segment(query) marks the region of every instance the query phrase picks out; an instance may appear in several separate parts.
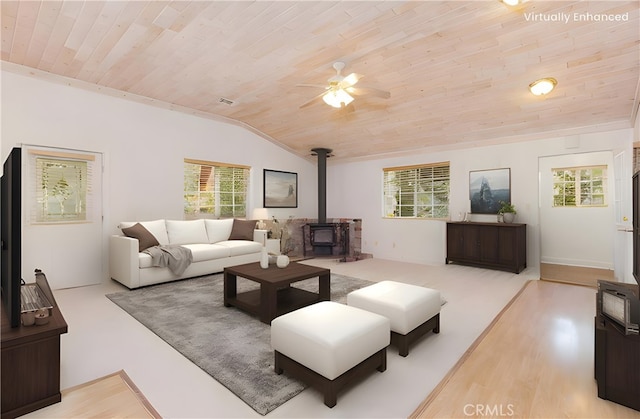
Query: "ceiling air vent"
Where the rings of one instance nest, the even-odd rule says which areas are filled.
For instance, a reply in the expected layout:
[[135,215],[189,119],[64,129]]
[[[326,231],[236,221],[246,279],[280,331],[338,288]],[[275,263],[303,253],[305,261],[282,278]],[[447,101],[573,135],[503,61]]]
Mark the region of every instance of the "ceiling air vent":
[[232,100],[222,97],[220,97],[219,100],[219,102],[227,105],[232,105],[234,102]]

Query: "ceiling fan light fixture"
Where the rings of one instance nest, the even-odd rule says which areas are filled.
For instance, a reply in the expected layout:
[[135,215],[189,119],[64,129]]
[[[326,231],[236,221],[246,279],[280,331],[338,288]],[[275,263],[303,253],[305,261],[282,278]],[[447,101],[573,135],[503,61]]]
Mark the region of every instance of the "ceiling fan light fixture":
[[557,80],[553,78],[543,78],[535,81],[529,84],[529,89],[531,93],[537,96],[544,95],[548,94],[554,89],[557,84]]
[[523,3],[524,3],[525,0],[499,0],[503,3],[508,6],[513,7],[517,6]]
[[331,89],[323,95],[323,99],[325,103],[335,108],[341,108],[344,102],[344,106],[350,105],[349,104],[355,99],[350,95],[343,89]]

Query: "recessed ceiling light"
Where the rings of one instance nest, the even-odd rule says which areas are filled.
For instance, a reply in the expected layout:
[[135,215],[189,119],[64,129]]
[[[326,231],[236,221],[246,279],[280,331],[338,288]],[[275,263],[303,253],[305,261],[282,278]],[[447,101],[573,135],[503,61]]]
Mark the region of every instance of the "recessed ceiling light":
[[553,78],[543,78],[533,82],[529,85],[529,89],[531,93],[538,96],[541,95],[545,95],[549,93],[554,89],[557,84],[557,80]]

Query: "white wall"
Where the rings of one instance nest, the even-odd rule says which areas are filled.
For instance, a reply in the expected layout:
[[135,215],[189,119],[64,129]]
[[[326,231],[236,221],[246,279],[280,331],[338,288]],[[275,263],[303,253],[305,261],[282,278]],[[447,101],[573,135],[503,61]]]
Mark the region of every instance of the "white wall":
[[[270,209],[269,214],[281,218],[294,217],[313,217],[317,212],[317,171],[314,163],[296,156],[242,127],[160,108],[9,72],[2,70],[2,99],[1,156],[3,162],[12,147],[27,144],[84,150],[104,153],[104,258],[103,277],[107,278],[107,237],[117,232],[118,222],[126,220],[149,220],[161,218],[183,219],[183,158],[191,158],[252,166],[251,179],[250,207],[262,207],[262,180],[264,168],[298,173],[298,209]],[[68,263],[83,263],[80,258],[70,255],[67,260],[59,260],[60,267]],[[34,266],[23,266],[23,274],[33,271]],[[28,242],[23,244],[23,253],[30,251]],[[66,240],[74,240],[74,236],[64,236],[61,245]],[[47,266],[38,266],[46,272]]]
[[[614,202],[614,183],[613,156],[611,152],[593,152],[540,158],[540,219],[541,263],[548,263],[597,268],[614,270],[613,241],[615,229]],[[607,165],[608,179],[607,185],[609,192],[607,206],[582,208],[572,207],[553,208],[553,174],[552,169],[556,168]]]
[[[133,220],[182,217],[182,162],[184,157],[252,165],[251,206],[262,206],[262,168],[298,172],[299,208],[270,210],[270,214],[279,218],[296,217],[315,217],[317,212],[317,174],[315,163],[299,158],[241,127],[155,107],[8,72],[2,70],[2,141],[0,150],[3,161],[11,147],[23,143],[95,151],[104,153],[104,213],[105,217],[104,244],[120,220]],[[634,131],[629,129],[580,136],[576,144],[575,138],[556,137],[537,141],[445,151],[424,150],[401,156],[354,162],[341,162],[329,159],[327,179],[327,214],[328,218],[351,217],[363,219],[363,251],[380,258],[420,263],[442,264],[445,258],[445,226],[444,221],[387,219],[381,217],[381,199],[382,167],[445,161],[451,161],[451,214],[456,220],[458,213],[469,211],[468,186],[469,171],[511,167],[512,201],[518,209],[517,222],[528,223],[528,265],[537,270],[540,259],[538,196],[538,157],[611,150],[616,154],[623,149],[630,158]],[[494,217],[474,215],[474,220],[494,220]],[[71,254],[68,260],[59,263],[79,263]],[[627,202],[624,209],[630,214],[631,203]],[[107,258],[105,245],[105,267]]]
[[[382,168],[387,167],[446,161],[451,161],[451,217],[456,220],[460,212],[470,211],[468,192],[469,171],[499,168],[511,168],[511,198],[518,212],[516,222],[528,224],[527,235],[527,257],[528,267],[537,272],[540,260],[539,216],[538,203],[538,158],[544,156],[611,150],[627,150],[630,157],[633,129],[599,133],[566,139],[562,137],[519,143],[445,151],[425,151],[397,157],[344,163],[329,161],[328,174],[328,217],[337,217],[346,215],[363,219],[363,252],[370,253],[375,257],[416,263],[443,264],[446,256],[445,222],[433,220],[383,219],[381,212],[382,190]],[[472,221],[495,221],[495,216],[473,215]],[[624,204],[626,213],[630,215],[631,207],[630,201]]]

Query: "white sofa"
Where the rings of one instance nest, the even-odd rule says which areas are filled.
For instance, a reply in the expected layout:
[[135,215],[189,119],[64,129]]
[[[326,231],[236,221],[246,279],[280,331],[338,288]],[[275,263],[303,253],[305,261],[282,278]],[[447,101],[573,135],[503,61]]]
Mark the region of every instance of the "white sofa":
[[193,258],[192,262],[180,276],[176,275],[167,267],[152,267],[152,257],[140,250],[140,243],[146,241],[124,235],[111,235],[109,247],[110,252],[109,261],[111,278],[132,289],[144,286],[220,272],[226,267],[259,261],[263,246],[266,241],[266,230],[247,229],[247,224],[239,228],[246,221],[230,219],[218,220],[162,220],[135,222],[121,222],[119,228],[129,232],[129,227],[139,224],[154,237],[159,245],[181,245],[191,250]]

